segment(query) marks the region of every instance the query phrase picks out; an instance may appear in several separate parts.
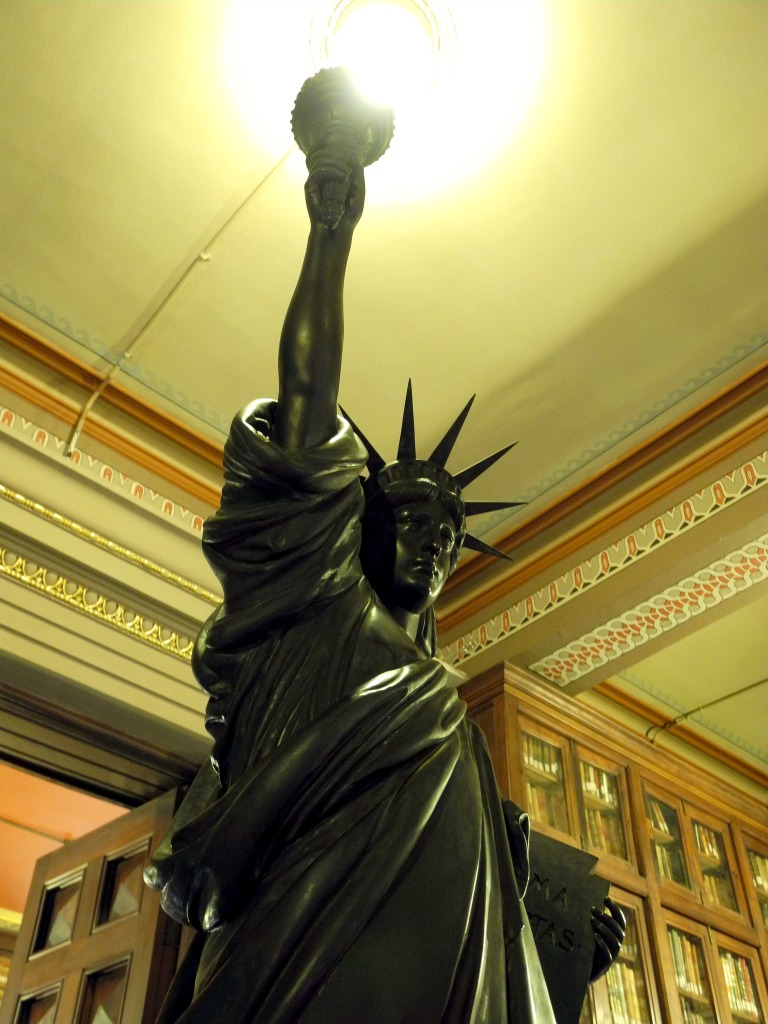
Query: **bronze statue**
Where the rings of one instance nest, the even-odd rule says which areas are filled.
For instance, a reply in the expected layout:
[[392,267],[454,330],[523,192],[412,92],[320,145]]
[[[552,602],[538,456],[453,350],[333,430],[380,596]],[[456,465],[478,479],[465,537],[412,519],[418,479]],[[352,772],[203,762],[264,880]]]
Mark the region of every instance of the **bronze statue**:
[[[430,461],[415,459],[408,404],[399,459],[387,467],[337,412],[343,329],[342,292],[353,233],[363,211],[365,187],[361,160],[352,151],[321,146],[311,154],[306,194],[310,225],[306,254],[279,343],[279,400],[254,402],[235,418],[225,450],[225,480],[221,508],[204,527],[204,552],[223,584],[225,600],[199,635],[194,658],[195,675],[210,696],[206,724],[214,739],[212,758],[198,776],[145,876],[170,915],[200,930],[161,1013],[160,1024],[555,1024],[521,897],[528,879],[528,818],[499,795],[484,740],[435,654],[433,603],[455,565],[465,533],[465,505],[460,485],[443,466],[466,409]],[[606,970],[620,945],[624,928],[619,909],[609,903],[610,914],[595,914],[594,976]],[[365,492],[359,479],[368,461],[371,471]],[[327,195],[341,206],[328,214]]]

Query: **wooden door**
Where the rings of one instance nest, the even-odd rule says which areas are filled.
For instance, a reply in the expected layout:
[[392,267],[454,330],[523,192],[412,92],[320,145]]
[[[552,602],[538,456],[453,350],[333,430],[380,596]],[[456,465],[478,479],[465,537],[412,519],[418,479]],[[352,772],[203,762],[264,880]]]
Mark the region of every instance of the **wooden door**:
[[1,1024],[152,1024],[176,965],[181,928],[161,911],[158,894],[144,887],[142,873],[146,858],[168,829],[177,802],[177,791],[172,791],[40,859],[36,865],[0,1013]]

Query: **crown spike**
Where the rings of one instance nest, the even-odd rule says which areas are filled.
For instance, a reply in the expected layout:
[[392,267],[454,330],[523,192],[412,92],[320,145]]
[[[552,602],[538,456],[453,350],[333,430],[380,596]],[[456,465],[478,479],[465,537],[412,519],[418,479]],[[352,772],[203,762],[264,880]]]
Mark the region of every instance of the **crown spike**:
[[525,502],[488,501],[482,502],[468,502],[464,503],[466,517],[467,516],[489,513],[522,506],[526,504]]
[[453,474],[454,478],[462,489],[472,482],[489,468],[499,459],[516,445],[517,442],[513,442],[477,463],[469,467],[457,474]]
[[385,464],[385,460],[381,456],[345,410],[339,405],[339,409],[343,416],[349,423],[355,433],[362,442],[368,453],[367,468],[371,477],[375,477]]
[[402,421],[401,431],[397,455],[397,460],[410,459],[416,459],[415,429],[412,388],[412,383],[409,379],[407,388]]
[[463,409],[430,456],[428,460],[442,468],[444,468],[476,396],[474,394],[469,400]]
[[514,561],[511,557],[504,552],[486,543],[471,535],[467,534],[464,538],[462,547],[474,550],[481,553],[496,557],[502,558],[508,561]]

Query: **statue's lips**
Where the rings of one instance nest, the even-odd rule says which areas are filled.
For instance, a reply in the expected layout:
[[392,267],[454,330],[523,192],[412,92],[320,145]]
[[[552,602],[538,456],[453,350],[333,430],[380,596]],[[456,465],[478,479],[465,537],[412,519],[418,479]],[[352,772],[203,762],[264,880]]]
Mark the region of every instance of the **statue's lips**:
[[412,567],[413,571],[431,578],[437,574],[437,565],[432,561],[426,561],[421,560],[413,562]]

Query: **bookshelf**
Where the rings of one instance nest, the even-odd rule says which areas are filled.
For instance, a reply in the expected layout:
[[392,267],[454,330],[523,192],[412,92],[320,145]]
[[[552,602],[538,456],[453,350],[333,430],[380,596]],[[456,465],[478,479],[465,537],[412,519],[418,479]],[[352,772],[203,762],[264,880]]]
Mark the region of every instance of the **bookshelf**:
[[734,1021],[762,1023],[763,1018],[759,1003],[754,972],[750,960],[729,950],[720,948],[719,953],[729,1005]]
[[691,890],[691,884],[687,866],[680,823],[681,814],[678,802],[669,801],[652,791],[646,790],[645,803],[647,819],[657,877],[661,883],[671,883]]
[[597,754],[577,746],[578,778],[580,784],[579,803],[582,810],[582,829],[585,848],[597,854],[607,855],[626,861],[632,859],[627,832],[628,808],[624,767],[602,758]]
[[[672,971],[665,973],[664,980],[673,1003],[678,1001],[677,1012],[670,1013],[672,1024],[699,1024],[711,1021],[715,1024],[765,1024],[768,998],[765,981],[765,970],[757,947],[676,914],[668,912],[663,914],[663,927],[669,935]],[[670,973],[675,985],[670,985]]]
[[611,894],[628,915],[627,941],[611,971],[589,988],[578,1024],[768,1024],[768,823],[764,801],[749,796],[681,756],[660,748],[587,706],[552,689],[518,668],[501,665],[466,683],[461,691],[473,719],[494,725],[486,735],[503,792],[530,813],[534,830],[545,832],[598,856],[597,873],[611,882]]
[[592,985],[589,1022],[598,1021],[608,1024],[648,1024],[659,1020],[658,1006],[651,997],[651,985],[649,980],[652,975],[649,941],[643,918],[642,901],[612,886],[611,895],[625,913],[627,924],[625,940],[620,954],[605,976]]
[[694,843],[694,859],[703,902],[709,906],[738,913],[742,912],[734,881],[733,857],[730,851],[725,824],[703,818],[700,812],[691,811],[690,819]]
[[703,939],[699,936],[675,927],[668,926],[668,934],[674,971],[674,980],[677,991],[681,1016],[684,1024],[717,1024],[717,1018],[709,971],[705,956]]
[[524,723],[521,730],[522,761],[525,789],[525,806],[532,820],[546,831],[568,834],[572,831],[572,816],[567,795],[567,779],[571,772],[567,769],[563,740],[544,730],[535,728],[532,724]]

